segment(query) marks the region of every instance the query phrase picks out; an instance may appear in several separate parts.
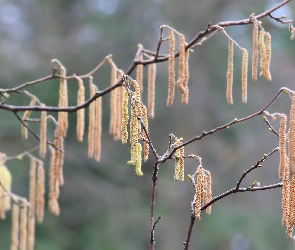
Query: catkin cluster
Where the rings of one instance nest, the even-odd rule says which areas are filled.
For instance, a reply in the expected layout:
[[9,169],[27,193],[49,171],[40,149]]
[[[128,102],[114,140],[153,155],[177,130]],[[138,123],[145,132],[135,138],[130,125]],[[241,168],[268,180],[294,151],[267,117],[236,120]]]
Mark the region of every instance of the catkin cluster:
[[[175,167],[174,180],[179,181],[184,181],[184,147],[180,147],[180,148],[176,150],[175,155]],[[176,138],[175,141],[175,146],[180,146],[182,143],[182,138]]]
[[[201,164],[200,164],[197,169],[197,181],[194,186],[195,186],[195,190],[194,209],[194,215],[197,220],[201,220],[201,207],[206,204],[212,200],[211,179],[211,175],[210,171],[204,169]],[[205,209],[207,214],[211,214],[211,206],[209,206]]]
[[[138,140],[144,140],[143,151],[143,155],[144,161],[148,161],[149,148],[148,125],[148,121],[147,110],[145,106],[141,101],[141,92],[139,84],[128,76],[124,74],[123,78],[124,86],[125,86],[124,95],[121,106],[122,116],[121,114],[122,120],[121,126],[122,142],[123,144],[127,143],[128,137],[128,123],[130,119],[129,129],[130,133],[129,138],[130,136],[131,158],[127,163],[135,166],[136,174],[141,176],[143,174],[141,170],[142,158],[142,146]],[[131,84],[135,90],[133,92],[131,89]],[[129,114],[129,102],[130,104],[130,117]]]

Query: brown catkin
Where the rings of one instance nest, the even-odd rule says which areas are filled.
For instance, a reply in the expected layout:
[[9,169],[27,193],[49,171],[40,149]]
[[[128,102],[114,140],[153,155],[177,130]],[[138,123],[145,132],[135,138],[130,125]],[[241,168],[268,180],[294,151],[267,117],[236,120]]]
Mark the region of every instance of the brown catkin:
[[[210,171],[204,170],[205,174],[204,181],[204,188],[205,192],[204,199],[204,204],[206,204],[212,200],[212,192],[211,185],[212,187],[211,175]],[[206,214],[211,214],[211,206],[208,206],[206,209]]]
[[[176,150],[175,155],[175,167],[174,180],[177,181],[183,181],[181,177],[181,171],[182,173],[181,167],[182,169],[182,162],[181,157],[183,153],[182,152],[181,148],[180,148]],[[183,139],[176,138],[175,146],[180,146],[181,144],[181,140]]]
[[29,197],[30,205],[29,214],[29,218],[34,217],[35,213],[36,195],[36,160],[32,158],[30,160],[30,186]]
[[287,165],[287,161],[286,146],[286,129],[287,117],[285,114],[281,114],[280,117],[281,117],[279,133],[279,140],[280,156],[279,173],[279,178],[282,182],[285,178],[285,169]]
[[154,118],[154,114],[155,98],[155,88],[156,70],[156,64],[154,63],[150,64],[149,63],[148,70],[148,115],[150,118]]
[[169,37],[170,41],[169,50],[168,69],[169,80],[168,93],[167,106],[172,106],[174,100],[175,90],[175,57],[174,53],[175,47],[175,36],[173,30],[170,29],[169,32]]
[[179,66],[177,83],[178,89],[182,92],[180,93],[185,93],[186,89],[184,85],[185,77],[186,66],[185,53],[185,39],[183,35],[181,34],[179,34]]
[[242,85],[242,102],[245,103],[247,102],[247,82],[248,66],[248,53],[246,49],[243,49],[242,67],[242,81],[241,79]]
[[102,98],[100,97],[101,98],[97,98],[95,102],[95,123],[94,128],[95,132],[94,151],[94,157],[97,162],[101,161],[100,160],[101,154],[101,143],[102,125]]
[[[67,107],[68,105],[68,91],[67,80],[65,79],[66,75],[66,71],[65,67],[61,66],[60,68],[61,74],[60,82],[59,99],[59,105],[57,105],[61,108]],[[68,125],[68,113],[66,112],[59,112],[58,115],[58,123],[59,129],[63,137],[65,137],[67,133]]]
[[[6,193],[6,191],[9,192],[11,191],[12,179],[11,173],[5,165],[1,165],[3,166],[0,166],[0,181],[2,185],[1,187],[0,185],[0,198],[1,196],[0,203],[0,219],[5,219],[6,217],[5,213],[6,213],[7,210],[10,210],[11,206],[11,200],[10,195]],[[5,191],[4,189],[5,187]]]
[[289,163],[290,179],[295,173],[295,92],[291,92],[292,99],[292,103],[290,111],[289,124]]
[[196,185],[195,204],[195,209],[194,214],[196,219],[199,220],[201,219],[201,212],[202,200],[204,196],[204,178],[203,169],[201,165],[200,165],[197,170],[197,181]]
[[122,122],[121,126],[122,142],[124,144],[126,144],[128,139],[128,123],[129,119],[128,108],[129,99],[128,92],[125,88],[124,90],[124,94],[122,104]]
[[[141,64],[137,64],[136,71],[136,79],[138,83],[142,93],[143,89],[143,65]],[[142,50],[138,55],[137,59],[140,60],[144,59],[143,58],[143,55]],[[139,48],[142,48],[142,45],[139,45]]]
[[252,60],[252,79],[253,81],[257,81],[257,77],[258,59],[259,54],[258,47],[258,37],[259,31],[258,22],[254,17],[253,19],[253,32],[252,45],[253,49]]
[[12,223],[11,240],[11,250],[17,250],[19,245],[19,216],[20,214],[19,205],[15,203],[13,204],[12,213]]
[[286,179],[286,180],[283,181],[282,198],[282,211],[283,209],[282,223],[285,227],[286,226],[288,225],[289,217],[290,199],[290,181]]
[[22,201],[21,205],[20,218],[20,250],[26,250],[27,248],[27,205],[25,201]]
[[270,33],[267,32],[265,35],[266,41],[265,48],[266,53],[265,54],[265,61],[264,74],[267,80],[271,81],[272,80],[270,70],[271,54],[271,37]]
[[[39,154],[41,158],[45,158],[47,146],[47,112],[45,111],[41,111],[40,129],[40,145]],[[43,107],[45,107],[45,104],[40,105]]]
[[[109,133],[112,135],[114,135],[116,130],[116,125],[117,111],[118,113],[117,106],[118,87],[111,92],[110,103],[110,118]],[[116,84],[117,76],[117,68],[114,62],[110,59],[109,61],[111,65],[111,86],[115,85]]]
[[[295,176],[292,176],[292,177],[290,181],[290,190],[289,195],[290,199],[289,204],[289,216],[287,224],[289,228],[290,225],[293,228],[295,224]],[[290,239],[292,235],[289,234],[288,236]],[[289,231],[291,231],[290,228]]]
[[[93,157],[94,153],[94,144],[95,128],[94,130],[95,124],[95,103],[94,101],[90,103],[89,108],[89,118],[88,137],[88,157],[91,158]],[[95,86],[93,83],[93,78],[91,77],[89,78],[90,88],[90,98],[94,96],[96,91]]]
[[266,48],[264,40],[265,40],[265,32],[262,28],[262,30],[260,30],[259,35],[259,46],[261,58],[260,59],[260,67],[261,73],[260,71],[260,76],[265,76],[264,74],[265,70],[266,56]]
[[189,49],[185,51],[185,73],[184,77],[183,86],[185,88],[185,92],[183,93],[182,94],[182,104],[186,105],[188,103],[189,91],[188,87],[189,71]]
[[[28,222],[28,250],[34,250],[35,238],[35,218],[33,215],[32,217],[29,215]],[[29,213],[30,215],[30,210],[29,208]]]
[[[23,115],[22,119],[25,125],[29,124],[25,120],[29,118],[29,117],[32,112],[32,110],[26,110]],[[24,139],[28,139],[28,129],[22,124],[21,126],[22,136]],[[34,106],[36,103],[36,98],[32,98],[30,103],[29,106]]]
[[228,50],[228,62],[227,79],[227,84],[226,95],[227,101],[229,104],[233,104],[232,88],[233,86],[233,59],[234,55],[233,44],[233,40],[230,39],[229,41]]
[[50,147],[51,151],[50,174],[49,179],[49,200],[48,204],[49,210],[50,212],[56,215],[60,214],[59,213],[58,201],[57,201],[59,194],[59,186],[56,172],[57,170],[56,162],[57,154],[58,154],[56,149],[52,147]]
[[123,98],[124,88],[125,87],[121,86],[117,88],[118,93],[117,100],[117,104],[116,102],[117,108],[117,113],[115,129],[114,140],[121,140],[122,135],[121,133],[122,115],[122,102]]
[[[80,142],[84,141],[83,140],[84,131],[85,127],[85,109],[83,108],[78,110],[77,111],[77,125],[76,129],[77,135],[77,140]],[[85,88],[83,82],[84,81],[80,78],[77,78],[78,82],[78,88],[77,101],[77,105],[81,105],[82,104],[85,102]]]
[[36,210],[36,214],[38,223],[42,223],[44,216],[44,203],[45,185],[45,176],[43,162],[39,162],[37,170],[37,191]]

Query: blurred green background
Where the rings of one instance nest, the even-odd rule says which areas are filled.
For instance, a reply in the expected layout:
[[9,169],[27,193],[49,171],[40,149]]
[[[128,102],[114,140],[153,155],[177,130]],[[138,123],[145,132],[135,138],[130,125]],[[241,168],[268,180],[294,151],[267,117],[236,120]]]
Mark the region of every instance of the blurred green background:
[[[1,88],[7,88],[51,74],[50,59],[57,58],[64,64],[70,74],[83,74],[88,72],[109,54],[113,54],[113,59],[119,68],[126,70],[132,62],[139,43],[149,50],[156,50],[160,25],[167,24],[184,34],[187,42],[210,23],[214,24],[221,21],[238,20],[249,17],[253,12],[257,14],[281,2],[273,0],[249,1],[219,0],[210,1],[198,0],[179,1],[175,0],[88,0],[16,1],[0,0],[0,78]],[[126,163],[129,159],[129,146],[113,140],[108,133],[109,119],[109,95],[103,97],[103,121],[102,158],[99,164],[87,158],[87,143],[77,143],[75,132],[76,114],[69,114],[70,126],[65,145],[64,185],[61,190],[60,201],[61,213],[58,218],[46,212],[44,223],[36,227],[36,250],[59,250],[126,249],[130,250],[149,249],[149,215],[151,195],[151,175],[153,167],[153,155],[143,166],[144,177],[136,177],[134,169]],[[271,33],[273,50],[271,68],[273,82],[261,78],[255,83],[249,80],[247,105],[241,103],[240,77],[241,69],[241,53],[235,49],[234,94],[234,106],[229,106],[225,100],[228,40],[221,34],[217,34],[190,55],[190,77],[189,81],[190,97],[188,106],[181,105],[181,95],[177,92],[174,104],[171,108],[166,108],[167,88],[167,62],[158,65],[157,70],[155,118],[150,121],[150,135],[159,154],[163,154],[167,148],[169,132],[187,140],[207,130],[258,111],[269,102],[282,86],[294,89],[295,45],[291,40],[287,25],[283,25],[264,17],[262,26]],[[281,189],[260,192],[236,194],[225,198],[214,204],[210,216],[203,214],[201,221],[196,222],[191,241],[191,249],[250,250],[293,249],[292,241],[286,238],[285,229],[281,224]],[[260,116],[190,145],[185,150],[185,154],[196,154],[202,156],[204,168],[211,171],[213,197],[234,187],[241,174],[278,145],[278,138],[270,132]],[[174,166],[173,160],[160,165],[155,216],[163,216],[156,229],[156,249],[182,249],[190,219],[190,209],[189,202],[193,199],[194,191],[188,179],[183,183],[173,182]],[[15,155],[35,147],[38,143],[31,135],[28,141],[21,139],[20,124],[11,113],[0,110],[0,151],[10,155]],[[263,167],[246,176],[242,186],[249,187],[255,180],[264,185],[278,183],[278,153],[263,163]],[[13,176],[13,193],[28,197],[29,160],[8,162]],[[48,105],[56,105],[58,96],[58,81],[49,81],[27,89]],[[243,47],[247,48],[251,57],[252,26],[227,27],[227,32]],[[10,249],[11,216],[9,212],[6,220],[0,222],[0,235],[1,249]],[[100,90],[110,85],[110,66],[105,64],[94,76],[94,81]],[[290,99],[284,94],[269,108],[269,112],[289,112]],[[280,16],[285,14],[291,19],[294,15],[295,4],[291,3],[273,14]],[[30,99],[14,93],[9,100],[10,104],[27,105]],[[76,81],[69,81],[70,105],[75,103],[77,88]],[[195,160],[187,159],[185,174],[193,174],[198,164]],[[46,160],[46,170],[48,174],[49,154]],[[279,121],[273,121],[274,127],[278,128]],[[51,137],[54,128],[51,124]]]

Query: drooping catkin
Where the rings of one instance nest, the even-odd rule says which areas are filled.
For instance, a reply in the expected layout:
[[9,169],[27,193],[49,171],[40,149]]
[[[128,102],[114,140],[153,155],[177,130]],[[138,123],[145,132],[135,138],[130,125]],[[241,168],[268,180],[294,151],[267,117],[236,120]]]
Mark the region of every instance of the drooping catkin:
[[183,35],[181,34],[179,34],[179,66],[177,83],[178,89],[179,89],[181,93],[185,93],[186,89],[184,85],[185,77],[186,66],[185,46],[185,39]]
[[[204,200],[204,204],[206,204],[212,200],[212,190],[211,188],[212,184],[211,179],[211,175],[210,171],[206,170],[203,171],[205,172],[204,179],[204,193],[205,191]],[[211,206],[208,206],[206,209],[206,214],[211,214]]]
[[285,114],[281,114],[280,116],[281,118],[280,122],[279,137],[280,159],[279,168],[279,178],[282,182],[285,178],[285,169],[287,165],[287,161],[286,144],[286,129],[287,117]]
[[[137,64],[136,71],[136,80],[138,83],[142,93],[143,89],[143,65],[141,64]],[[138,55],[137,59],[140,60],[144,59],[143,58],[143,55],[142,50]],[[142,47],[141,43],[140,45],[138,45],[139,48],[143,48]]]
[[[144,145],[143,154],[143,158],[145,162],[148,160],[149,150],[149,145],[147,140],[149,140],[149,139],[145,131],[143,131],[143,137],[145,138]],[[144,126],[146,131],[148,132],[148,123],[147,110],[145,105],[143,105],[142,109],[142,113]]]
[[32,158],[30,160],[30,184],[29,199],[30,203],[28,219],[28,248],[29,250],[33,250],[34,249],[35,229],[35,215],[36,195],[36,160]]
[[185,88],[185,92],[183,93],[182,94],[182,104],[186,105],[188,103],[189,93],[188,83],[189,75],[189,49],[185,51],[185,73],[183,83],[183,87]]
[[233,104],[232,87],[233,89],[233,59],[234,55],[233,44],[233,40],[230,39],[229,41],[228,50],[228,62],[227,79],[227,84],[226,95],[227,101],[229,104]]
[[243,51],[242,66],[242,80],[241,78],[242,86],[242,102],[245,103],[247,102],[247,84],[248,66],[248,53],[246,49],[244,47]]
[[262,28],[259,33],[259,43],[260,57],[261,55],[260,62],[260,67],[261,73],[260,71],[260,76],[265,76],[264,74],[265,70],[266,58],[266,51],[265,40],[264,42],[265,38],[265,32]]
[[[110,118],[109,133],[112,135],[114,135],[116,130],[116,120],[118,111],[117,108],[117,103],[118,89],[116,88],[111,92],[110,101]],[[110,59],[109,61],[111,65],[111,86],[115,85],[116,84],[117,76],[117,68],[114,62]]]
[[125,144],[127,143],[128,137],[128,123],[129,119],[128,108],[129,99],[128,92],[125,88],[124,90],[124,94],[122,104],[122,122],[121,127],[122,139],[122,143]]
[[138,123],[137,118],[134,110],[132,106],[131,110],[130,131],[130,140],[131,150],[130,148],[131,154],[131,160],[127,163],[132,165],[136,166],[137,156],[138,148],[137,150],[138,136]]
[[[76,129],[77,135],[77,140],[80,142],[84,141],[83,140],[84,131],[85,127],[85,109],[83,108],[78,110],[77,111],[77,125]],[[83,82],[84,81],[80,78],[77,78],[78,82],[78,88],[77,101],[77,105],[81,105],[82,104],[85,102],[85,88]]]
[[12,222],[11,239],[11,250],[17,250],[19,245],[19,220],[20,212],[19,205],[16,203],[13,204],[12,213]]
[[26,250],[27,248],[27,203],[24,201],[21,202],[20,220],[20,250]]
[[136,173],[138,176],[142,176],[143,174],[142,169],[141,171],[142,161],[142,157],[141,153],[142,151],[142,147],[140,143],[137,143],[137,156],[136,165],[135,167]]
[[292,103],[290,111],[289,124],[289,162],[290,180],[295,173],[295,92],[291,92],[292,99]]
[[56,158],[58,157],[58,153],[56,149],[52,147],[50,147],[51,153],[50,171],[49,180],[49,198],[48,207],[50,212],[56,215],[59,215],[59,207],[58,202],[59,190],[58,177],[56,172],[58,171],[56,164],[57,164]]
[[43,162],[39,162],[37,170],[37,184],[36,209],[36,214],[38,223],[42,223],[44,216],[44,203],[45,185],[45,176]]
[[201,165],[200,164],[197,170],[197,178],[195,199],[195,206],[194,215],[197,220],[200,220],[201,218],[201,212],[202,200],[204,196],[204,178],[203,169]]
[[35,216],[30,216],[30,207],[29,209],[28,226],[28,250],[34,250],[35,240]]
[[253,32],[252,45],[253,49],[252,60],[252,79],[253,81],[257,81],[257,77],[258,59],[259,54],[258,47],[258,37],[259,31],[258,22],[254,17],[253,19]]
[[95,124],[94,128],[95,132],[94,151],[94,157],[97,162],[101,161],[100,160],[101,152],[101,143],[102,125],[102,98],[100,97],[101,98],[97,98],[95,102]]
[[271,81],[272,80],[270,70],[271,54],[271,37],[270,33],[267,32],[265,35],[266,41],[265,48],[266,53],[265,54],[265,59],[264,74],[267,80]]
[[286,178],[283,182],[282,197],[282,211],[283,209],[282,223],[285,227],[286,226],[288,225],[289,217],[290,199],[290,181],[287,179]]
[[[3,166],[0,166],[0,181],[2,185],[0,187],[0,195],[1,199],[0,200],[0,219],[4,219],[6,218],[6,214],[5,214],[7,210],[10,210],[11,206],[11,200],[10,195],[6,192],[10,192],[11,191],[12,179],[11,173],[5,165],[1,165]],[[4,189],[5,187],[5,191]]]
[[170,29],[169,32],[169,37],[170,41],[169,48],[168,70],[169,80],[168,93],[167,106],[172,106],[174,100],[175,90],[175,60],[174,62],[175,56],[174,52],[175,48],[175,36],[173,30]]
[[[61,75],[60,81],[59,98],[59,104],[58,106],[59,108],[63,108],[68,106],[68,91],[67,80],[65,79],[66,75],[66,68],[62,66],[60,67]],[[58,115],[58,124],[60,132],[64,138],[66,136],[68,127],[68,113],[66,112],[59,112]]]
[[[292,227],[293,228],[295,224],[295,176],[292,176],[290,182],[290,190],[289,195],[290,199],[289,206],[289,216],[287,224],[288,227]],[[289,233],[287,236],[289,238],[291,238],[292,234],[292,230],[290,228],[289,230],[288,229]],[[291,236],[290,234],[291,231]]]
[[116,103],[117,109],[117,114],[115,128],[114,140],[121,140],[122,135],[121,133],[122,115],[122,104],[124,91],[124,87],[122,86],[121,86],[117,88],[118,93],[117,100],[117,105]]
[[[41,158],[45,158],[47,146],[47,112],[45,111],[41,111],[40,129],[40,145],[39,154]],[[43,107],[45,107],[45,104],[40,105]]]
[[[182,148],[177,149],[175,153],[175,169],[174,180],[179,181],[184,181],[184,147],[180,147]],[[177,137],[175,145],[178,146],[180,146],[182,143],[182,138],[178,139]]]
[[[89,117],[88,136],[88,157],[91,158],[93,157],[94,153],[94,144],[95,128],[94,130],[95,124],[95,103],[93,102],[91,102],[89,106]],[[94,96],[96,91],[95,86],[93,83],[93,76],[89,77],[90,91],[90,98]]]
[[154,63],[148,65],[148,115],[150,118],[154,118],[154,114],[155,98],[155,88],[156,70],[156,64]]
[[[25,120],[29,118],[29,117],[32,112],[32,110],[26,110],[23,115],[22,119],[25,125],[26,124],[27,126],[28,122],[26,121]],[[21,126],[22,136],[24,139],[28,139],[28,129],[22,124]],[[30,102],[29,106],[35,106],[36,102],[36,98],[32,98]]]

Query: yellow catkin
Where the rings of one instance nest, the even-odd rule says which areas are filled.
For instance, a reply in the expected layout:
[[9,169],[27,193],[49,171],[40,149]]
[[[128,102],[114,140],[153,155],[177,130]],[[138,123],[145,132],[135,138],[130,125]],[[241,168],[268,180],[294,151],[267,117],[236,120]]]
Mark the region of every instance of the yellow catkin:
[[175,56],[175,51],[174,53],[175,47],[175,36],[173,30],[170,29],[169,32],[169,37],[170,41],[169,50],[168,69],[169,80],[168,93],[167,106],[172,106],[174,100],[175,90],[175,60],[174,62]]
[[[40,145],[39,154],[41,158],[45,158],[47,146],[47,113],[46,111],[42,111],[41,113],[40,128]],[[40,106],[45,107],[45,105],[43,104]]]
[[131,155],[131,159],[128,163],[136,166],[137,156],[137,152],[138,152],[137,148],[138,138],[138,123],[137,118],[133,109],[134,108],[131,108],[131,112],[130,129],[130,135]]
[[142,162],[142,158],[141,154],[142,150],[142,147],[140,143],[137,143],[137,154],[136,167],[135,171],[136,169],[136,173],[138,176],[142,176],[143,174],[142,169],[141,171]]
[[95,133],[94,152],[94,157],[97,162],[101,161],[100,160],[101,152],[101,143],[102,125],[102,98],[100,97],[101,98],[97,98],[95,102],[95,127],[94,125]]
[[154,118],[155,97],[155,88],[156,70],[156,64],[154,63],[150,64],[149,63],[148,70],[148,115],[150,118]]
[[[212,192],[211,185],[212,187],[211,175],[210,171],[206,170],[204,170],[205,174],[204,183],[204,189],[205,193],[204,198],[204,204],[206,204],[212,200]],[[206,209],[206,214],[211,214],[211,206],[208,206]]]
[[279,173],[279,178],[282,182],[285,178],[285,175],[284,177],[285,171],[285,167],[287,166],[287,162],[286,145],[286,129],[287,117],[285,114],[281,114],[280,117],[281,117],[279,133],[279,138],[280,156]]
[[252,79],[253,81],[257,81],[257,77],[258,59],[259,54],[258,47],[258,37],[259,31],[258,22],[254,17],[253,19],[253,30],[252,45],[253,49],[252,60]]
[[[182,148],[177,149],[175,153],[175,169],[174,180],[179,181],[184,181],[184,147],[180,147]],[[178,146],[182,144],[181,139],[182,141],[182,138],[178,139],[177,137],[175,144],[175,146]]]
[[291,92],[292,98],[292,103],[290,111],[289,124],[289,168],[291,178],[294,175],[295,171],[295,92]]
[[[143,65],[141,64],[137,64],[136,71],[136,79],[138,83],[142,93],[143,89]],[[140,60],[144,59],[143,58],[143,55],[142,50],[138,55],[137,59]],[[140,48],[142,48],[142,45],[139,45]]]
[[26,250],[27,248],[27,205],[25,201],[24,200],[21,204],[20,219],[20,250]]
[[5,165],[1,165],[3,166],[0,166],[0,180],[1,184],[0,189],[0,198],[1,196],[0,203],[0,219],[5,219],[6,217],[5,213],[6,213],[7,210],[10,210],[11,206],[11,200],[10,195],[6,192],[10,192],[11,191],[12,179],[11,173]]
[[39,162],[38,168],[37,171],[37,191],[36,210],[36,214],[38,223],[42,223],[44,216],[44,203],[45,185],[45,176],[43,162]]
[[242,102],[245,103],[247,102],[247,83],[248,67],[248,53],[246,49],[243,49],[242,67],[242,78],[241,83],[242,81]]
[[200,165],[197,170],[197,181],[196,186],[195,203],[195,209],[194,214],[196,219],[199,220],[201,219],[201,212],[202,200],[204,196],[204,178],[203,169],[201,165]]
[[179,34],[179,66],[177,83],[178,89],[182,92],[180,93],[185,93],[186,89],[184,85],[185,77],[185,69],[186,65],[185,54],[185,39],[183,35],[181,34]]
[[35,159],[31,158],[30,161],[30,186],[29,197],[30,205],[29,209],[28,226],[28,248],[29,250],[33,250],[34,249],[35,229],[35,215],[36,195],[36,163]]
[[228,62],[227,79],[227,84],[226,95],[227,101],[229,104],[233,104],[232,87],[233,89],[233,60],[234,54],[233,45],[233,41],[231,40],[229,40],[228,51]]
[[[83,140],[84,131],[85,127],[85,109],[83,108],[78,110],[77,111],[77,125],[76,129],[77,135],[77,140],[80,142],[84,141]],[[77,105],[81,105],[82,104],[85,102],[85,88],[83,82],[84,81],[80,78],[77,78],[78,82],[78,88],[77,101]]]
[[262,28],[262,30],[260,30],[259,35],[259,43],[260,57],[261,55],[260,62],[260,67],[261,73],[260,71],[260,76],[265,76],[264,74],[265,70],[266,56],[266,51],[265,40],[264,42],[265,38],[265,32]]
[[13,204],[12,213],[12,223],[11,240],[11,250],[17,250],[19,245],[19,218],[20,212],[19,205],[15,203]]
[[[23,121],[27,126],[28,122],[24,121],[29,118],[29,117],[32,112],[32,110],[26,110],[24,113],[22,119]],[[23,125],[21,126],[22,130],[21,128],[22,133],[22,137],[25,139],[28,139],[28,129]],[[34,98],[32,98],[30,103],[29,106],[35,106],[36,102],[36,99]]]
[[[117,112],[118,112],[116,103],[117,105],[118,87],[111,92],[110,101],[110,118],[109,133],[112,135],[114,135],[116,130],[116,124]],[[116,84],[117,76],[117,68],[113,61],[110,59],[109,61],[111,65],[111,86],[115,85]]]
[[[143,158],[145,162],[148,160],[149,150],[148,137],[145,132],[144,130],[143,132],[143,137],[145,138],[144,145],[143,154]],[[147,110],[145,105],[143,105],[142,109],[142,113],[144,125],[146,131],[148,132],[148,123]]]
[[[91,158],[93,157],[94,153],[94,144],[95,128],[94,130],[95,122],[95,104],[93,101],[89,106],[89,118],[88,137],[88,157]],[[95,86],[93,83],[93,78],[91,77],[89,78],[90,88],[90,98],[94,96],[96,91]]]
[[265,61],[264,74],[267,80],[271,81],[272,80],[270,70],[271,54],[271,37],[270,33],[267,32],[265,35],[266,41],[265,48],[266,53],[265,54]]
[[[65,79],[66,75],[66,71],[65,67],[61,66],[60,68],[61,74],[60,82],[59,99],[59,105],[57,105],[61,108],[67,107],[68,105],[68,91],[67,80]],[[68,125],[68,113],[66,112],[59,112],[58,115],[58,122],[59,130],[60,130],[63,137],[65,137],[67,133]]]
[[189,49],[185,51],[185,73],[183,83],[183,87],[185,88],[185,92],[183,93],[182,94],[182,104],[186,105],[188,103],[189,91],[188,87],[189,71]]
[[128,123],[129,119],[128,110],[129,99],[128,92],[125,88],[124,90],[124,94],[122,104],[122,122],[121,126],[122,142],[124,144],[126,144],[128,139]]

